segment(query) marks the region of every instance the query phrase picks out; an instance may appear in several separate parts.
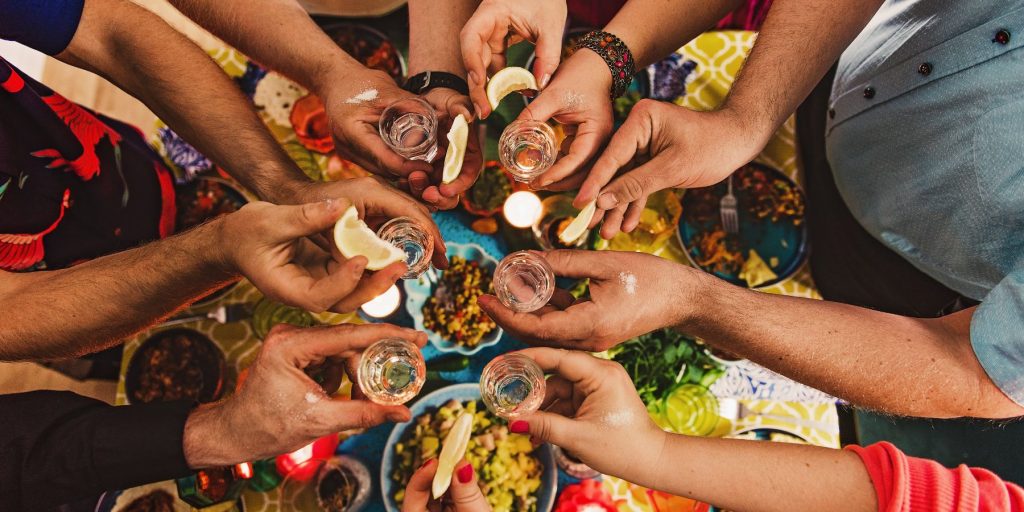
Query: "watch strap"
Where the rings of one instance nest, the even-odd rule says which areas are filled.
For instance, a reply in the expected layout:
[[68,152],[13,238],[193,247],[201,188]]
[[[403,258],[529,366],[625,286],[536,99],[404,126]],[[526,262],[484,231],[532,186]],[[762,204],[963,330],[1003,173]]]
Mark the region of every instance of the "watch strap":
[[415,94],[422,94],[434,88],[447,88],[452,89],[464,95],[468,95],[468,85],[465,79],[457,75],[451,73],[440,71],[427,71],[408,78],[405,84],[404,89]]

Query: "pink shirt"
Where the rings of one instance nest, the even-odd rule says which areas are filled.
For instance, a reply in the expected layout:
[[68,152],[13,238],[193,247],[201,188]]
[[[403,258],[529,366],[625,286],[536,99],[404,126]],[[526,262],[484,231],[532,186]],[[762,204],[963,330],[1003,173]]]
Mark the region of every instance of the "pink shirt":
[[890,443],[882,442],[867,447],[851,446],[847,448],[860,456],[870,475],[877,494],[880,512],[965,512],[969,511],[988,512],[1002,511],[1011,512],[1024,511],[1024,489],[1012,483],[1005,482],[992,472],[982,468],[972,468],[962,465],[954,469],[949,469],[932,460],[908,457]]

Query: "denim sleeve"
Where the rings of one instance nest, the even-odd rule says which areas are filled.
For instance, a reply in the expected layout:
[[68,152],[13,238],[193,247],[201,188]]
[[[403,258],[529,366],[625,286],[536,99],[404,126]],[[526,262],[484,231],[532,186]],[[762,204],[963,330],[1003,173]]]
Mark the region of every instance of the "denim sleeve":
[[972,344],[975,353],[988,375],[1001,390],[1018,404],[1024,406],[1024,268],[1010,273],[990,291],[976,311],[971,322],[970,332]]
[[49,55],[55,55],[63,51],[71,41],[79,25],[85,0],[0,0],[0,38],[16,41]]

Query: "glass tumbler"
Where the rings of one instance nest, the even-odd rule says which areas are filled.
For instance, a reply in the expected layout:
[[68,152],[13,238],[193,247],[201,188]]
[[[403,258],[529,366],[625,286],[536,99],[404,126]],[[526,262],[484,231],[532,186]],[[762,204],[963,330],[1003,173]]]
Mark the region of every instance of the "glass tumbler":
[[411,217],[399,217],[389,221],[380,227],[377,232],[378,237],[392,244],[405,252],[408,269],[402,277],[404,279],[413,279],[417,277],[429,268],[433,247],[433,237]]
[[432,106],[427,102],[419,98],[407,98],[392,103],[382,112],[379,122],[379,133],[386,144],[399,155],[410,160],[419,160],[431,162],[437,154],[438,147],[437,138],[437,116]]
[[357,373],[358,384],[365,395],[373,402],[385,405],[400,405],[414,398],[422,388],[426,378],[426,370],[424,358],[416,345],[406,340],[398,338],[385,338],[373,344],[363,352]]
[[555,277],[552,268],[544,258],[534,253],[527,251],[520,251],[511,254],[502,259],[496,268],[493,279],[493,286],[496,295],[505,306],[514,311],[524,313],[535,311],[546,305],[551,298],[555,287]]
[[533,120],[518,120],[508,125],[502,133],[498,143],[499,157],[503,165],[517,181],[528,183],[551,167],[555,161],[558,151],[555,133],[551,127],[545,123]]
[[480,381],[480,389],[483,401],[491,412],[505,419],[512,419],[539,409],[545,394],[545,381],[542,369],[529,357],[514,352],[496,357],[483,370]]

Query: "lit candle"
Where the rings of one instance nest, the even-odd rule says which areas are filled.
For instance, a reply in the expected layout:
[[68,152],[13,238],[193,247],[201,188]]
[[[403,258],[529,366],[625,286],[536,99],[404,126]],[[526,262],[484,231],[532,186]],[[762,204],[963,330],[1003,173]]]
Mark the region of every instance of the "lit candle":
[[401,295],[397,285],[393,285],[384,292],[384,293],[365,303],[361,307],[362,311],[367,315],[374,318],[384,318],[390,315],[399,308],[401,299]]
[[535,193],[528,191],[520,191],[512,194],[508,197],[504,204],[503,212],[506,219],[513,226],[519,228],[526,228],[531,226],[542,216],[542,203],[539,197]]

